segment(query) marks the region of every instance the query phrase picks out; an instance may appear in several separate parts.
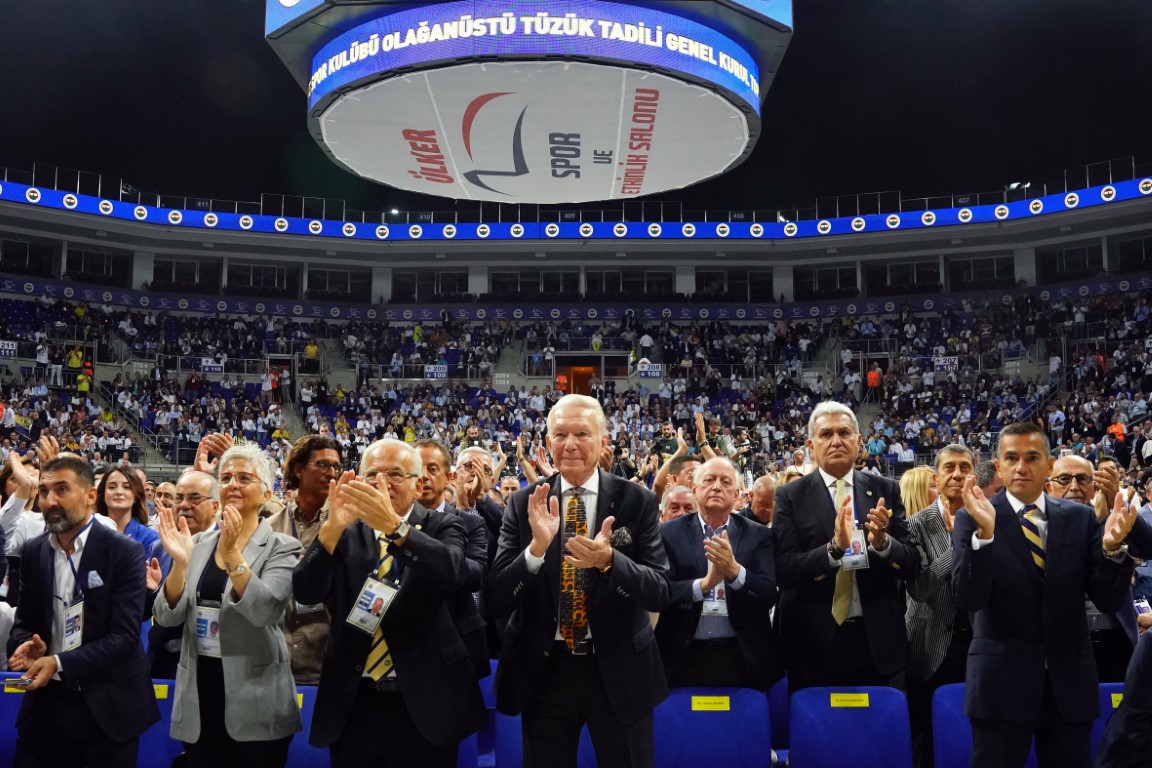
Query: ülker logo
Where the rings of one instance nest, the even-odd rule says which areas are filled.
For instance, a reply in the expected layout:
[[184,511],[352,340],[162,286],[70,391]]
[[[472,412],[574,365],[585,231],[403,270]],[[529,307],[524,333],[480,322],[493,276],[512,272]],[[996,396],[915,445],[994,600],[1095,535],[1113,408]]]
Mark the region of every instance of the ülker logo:
[[[524,117],[527,111],[527,105],[520,111],[512,135],[512,156],[513,170],[474,170],[464,173],[463,177],[471,183],[485,190],[499,194],[505,194],[481,180],[486,177],[517,177],[530,173],[524,154],[522,134]],[[473,159],[472,142],[472,132],[474,123],[479,113],[489,102],[500,97],[510,95],[510,92],[494,92],[481,95],[470,102],[464,114],[461,128],[464,145],[470,159]]]

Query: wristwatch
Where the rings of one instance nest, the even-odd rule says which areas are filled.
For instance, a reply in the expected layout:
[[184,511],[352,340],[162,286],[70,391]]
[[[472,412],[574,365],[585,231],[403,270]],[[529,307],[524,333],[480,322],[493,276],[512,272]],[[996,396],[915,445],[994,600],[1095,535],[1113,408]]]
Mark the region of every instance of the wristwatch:
[[1125,542],[1119,545],[1117,549],[1113,550],[1109,550],[1106,548],[1102,549],[1104,555],[1109,558],[1116,558],[1119,556],[1128,554],[1128,544]]
[[226,563],[226,574],[231,577],[231,576],[235,575],[239,576],[244,574],[248,571],[248,567],[246,563],[242,562],[232,567],[228,567]]
[[835,560],[841,560],[845,554],[846,550],[838,547],[833,540],[833,542],[829,542],[827,551],[829,556]]
[[408,536],[410,528],[406,521],[402,521],[391,534],[385,534],[384,538],[390,541],[396,541],[404,538]]

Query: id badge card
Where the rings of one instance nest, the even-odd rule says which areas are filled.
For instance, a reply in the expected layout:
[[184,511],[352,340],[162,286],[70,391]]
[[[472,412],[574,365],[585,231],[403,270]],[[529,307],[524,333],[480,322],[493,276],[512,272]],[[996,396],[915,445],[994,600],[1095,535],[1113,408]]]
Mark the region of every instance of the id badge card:
[[841,569],[848,571],[860,570],[869,568],[866,534],[862,529],[852,530],[849,547],[842,558],[841,563]]
[[374,635],[384,615],[394,599],[398,591],[396,586],[373,576],[369,576],[361,590],[353,607],[349,613],[346,622],[370,635]]
[[726,583],[722,581],[716,587],[704,596],[702,615],[707,616],[719,616],[728,617],[728,612],[726,601]]
[[65,617],[63,647],[63,651],[71,651],[80,646],[83,632],[83,598],[81,598],[65,609]]
[[195,625],[197,649],[200,656],[212,658],[221,658],[219,619],[220,608],[201,605],[197,605],[195,611]]
[[1147,598],[1139,598],[1134,601],[1135,610],[1138,615],[1142,615],[1152,613],[1152,607]]

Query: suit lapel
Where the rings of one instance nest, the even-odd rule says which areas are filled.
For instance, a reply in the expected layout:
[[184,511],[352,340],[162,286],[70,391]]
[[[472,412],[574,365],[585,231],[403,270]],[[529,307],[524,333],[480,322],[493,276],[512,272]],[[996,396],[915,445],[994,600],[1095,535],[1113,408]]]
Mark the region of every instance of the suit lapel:
[[[551,505],[551,498],[557,498],[559,513],[559,530],[550,545],[544,562],[544,571],[547,578],[554,605],[559,606],[560,574],[561,562],[564,552],[562,548],[566,511],[564,501],[560,496],[560,476],[558,472],[548,481],[551,487],[548,504]],[[529,528],[529,540],[532,532]]]
[[[853,499],[855,520],[862,526],[867,519],[868,512],[878,504],[879,499],[868,476],[861,472],[853,472]],[[886,504],[891,500],[885,499]]]
[[699,576],[706,575],[708,566],[703,547],[703,532],[699,515],[694,514],[685,516],[688,522],[683,528],[684,541],[692,554],[695,573]]
[[262,520],[246,544],[243,553],[244,558],[249,567],[255,574],[262,565],[263,559],[267,557],[268,549],[267,545],[271,537],[272,531],[266,520]]
[[593,523],[589,530],[589,537],[593,538],[598,534],[603,522],[607,517],[615,515],[618,496],[621,481],[616,476],[598,469],[599,477],[599,488],[596,514]]
[[835,532],[835,522],[837,513],[828,488],[824,485],[823,477],[817,469],[810,474],[794,482],[805,483],[804,493],[815,500],[816,520],[826,540],[831,540]]
[[[1042,583],[1042,577],[1035,563],[1020,524],[1019,518],[1008,501],[1005,492],[1001,491],[992,501],[997,512],[996,529],[996,536],[1005,535],[1015,555],[1026,567],[1027,571],[1038,585]],[[1051,528],[1049,524],[1049,541],[1051,541]]]
[[[93,520],[92,527],[89,532],[80,559],[76,564],[77,571],[76,575],[77,585],[82,592],[88,588],[91,571],[101,576],[99,566],[106,561],[107,541],[105,537],[106,531],[98,530],[104,527],[100,522]],[[53,552],[49,543],[46,555],[52,559]]]

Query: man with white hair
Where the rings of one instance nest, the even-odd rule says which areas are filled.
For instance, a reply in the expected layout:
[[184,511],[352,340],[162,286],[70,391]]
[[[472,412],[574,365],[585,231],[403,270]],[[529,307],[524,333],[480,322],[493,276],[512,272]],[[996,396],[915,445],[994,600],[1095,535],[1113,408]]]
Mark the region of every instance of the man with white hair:
[[558,473],[510,496],[486,597],[494,615],[510,617],[495,683],[497,709],[522,716],[525,767],[574,768],[581,729],[587,723],[599,765],[650,768],[654,763],[652,708],[667,696],[667,687],[648,614],[664,609],[668,597],[667,561],[659,534],[659,512],[656,496],[643,487],[598,469],[600,454],[608,445],[604,412],[597,400],[581,395],[566,395],[549,411],[547,443]]
[[776,678],[779,667],[769,615],[778,598],[771,531],[753,519],[734,513],[741,490],[741,477],[730,460],[718,456],[703,463],[697,471],[693,488],[700,512],[682,516],[661,526],[661,535],[670,565],[669,605],[661,615],[655,631],[670,686],[748,687],[766,691]]
[[[790,690],[827,685],[887,685],[903,689],[908,644],[904,620],[904,603],[898,581],[914,579],[922,563],[907,522],[898,486],[893,480],[853,470],[862,442],[855,413],[841,402],[820,402],[809,419],[807,444],[816,470],[778,489],[774,519],[777,574],[782,593],[776,617],[780,624]],[[858,546],[863,555],[848,555]]]

